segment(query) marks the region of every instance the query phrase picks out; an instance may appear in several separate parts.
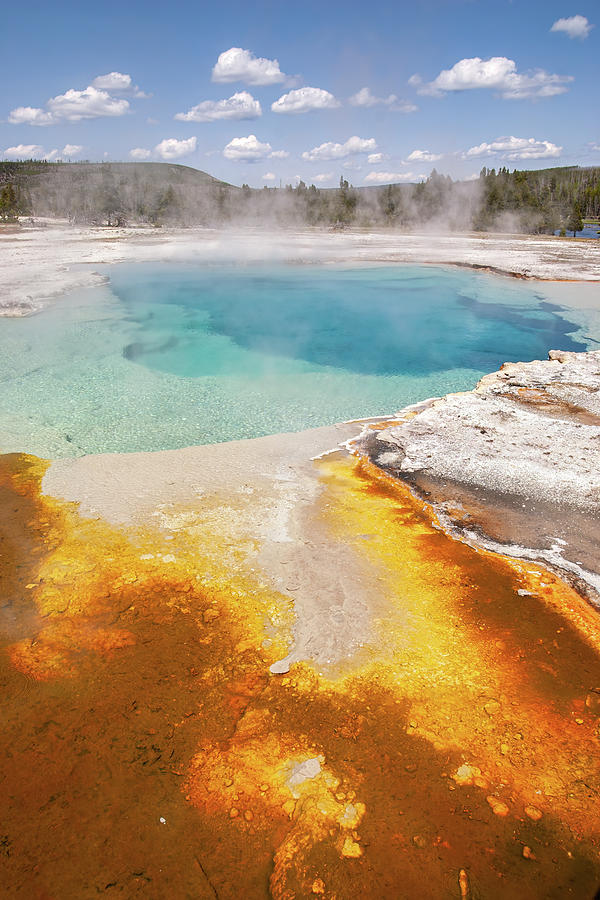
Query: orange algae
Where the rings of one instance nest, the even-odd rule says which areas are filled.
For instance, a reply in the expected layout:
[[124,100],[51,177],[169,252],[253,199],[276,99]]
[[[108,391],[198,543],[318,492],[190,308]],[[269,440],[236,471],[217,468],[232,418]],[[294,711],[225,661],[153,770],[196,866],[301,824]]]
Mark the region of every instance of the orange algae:
[[577,595],[545,570],[472,550],[432,527],[430,513],[401,488],[393,488],[356,460],[328,459],[319,463],[323,484],[318,513],[333,541],[346,542],[379,581],[374,639],[356,657],[319,675],[309,663],[296,664],[285,677],[268,676],[269,663],[285,654],[291,612],[287,600],[268,589],[193,508],[181,509],[171,533],[156,525],[129,531],[79,517],[75,508],[38,495],[44,463],[26,458],[1,459],[0,501],[17,512],[14,527],[2,516],[3,547],[12,547],[1,597],[12,613],[5,623],[0,674],[8,694],[6,753],[0,758],[0,779],[8,788],[0,835],[9,895],[79,897],[105,892],[181,897],[380,897],[447,896],[592,897],[600,877],[598,854],[598,709],[586,700],[600,683],[592,620]]

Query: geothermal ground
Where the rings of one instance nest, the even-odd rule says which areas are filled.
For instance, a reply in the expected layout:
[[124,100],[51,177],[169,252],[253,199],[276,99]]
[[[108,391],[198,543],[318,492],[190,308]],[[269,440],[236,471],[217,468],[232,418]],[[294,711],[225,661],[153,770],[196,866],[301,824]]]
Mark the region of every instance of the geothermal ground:
[[452,264],[489,268],[530,278],[557,280],[599,281],[598,241],[580,241],[547,236],[442,233],[406,234],[383,232],[325,234],[317,230],[298,232],[217,231],[210,229],[97,228],[69,226],[49,219],[43,227],[0,228],[0,246],[4,255],[0,272],[0,315],[27,315],[43,306],[51,296],[80,287],[97,285],[107,279],[93,270],[93,266],[116,262],[171,261],[276,261],[302,263],[340,262],[346,263],[388,262]]
[[[5,701],[0,848],[5,896],[78,898],[120,896],[219,898],[382,897],[593,898],[600,884],[600,633],[598,622],[597,520],[600,354],[553,354],[550,361],[508,367],[484,379],[476,391],[413,407],[381,421],[159,453],[93,456],[49,462],[22,454],[0,456],[0,675]],[[547,272],[567,278],[583,245],[546,240],[569,258]],[[488,238],[474,238],[458,263],[479,262]],[[336,235],[350,258],[352,241],[381,244],[381,237]],[[507,251],[492,264],[515,271],[526,262]],[[522,245],[534,260],[536,239],[496,239]]]

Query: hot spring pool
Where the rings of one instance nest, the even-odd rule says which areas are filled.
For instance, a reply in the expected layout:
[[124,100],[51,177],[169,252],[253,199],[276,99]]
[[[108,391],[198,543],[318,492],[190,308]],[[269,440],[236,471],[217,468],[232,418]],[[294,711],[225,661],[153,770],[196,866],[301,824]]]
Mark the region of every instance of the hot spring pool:
[[480,377],[505,361],[545,358],[549,349],[584,350],[589,346],[572,314],[545,300],[543,286],[468,271],[399,265],[342,268],[337,266],[278,266],[210,267],[146,264],[109,267],[110,285],[65,296],[33,318],[0,320],[0,449],[56,457],[93,453],[167,449],[300,430],[347,419],[389,414],[410,403],[434,395],[472,388]]

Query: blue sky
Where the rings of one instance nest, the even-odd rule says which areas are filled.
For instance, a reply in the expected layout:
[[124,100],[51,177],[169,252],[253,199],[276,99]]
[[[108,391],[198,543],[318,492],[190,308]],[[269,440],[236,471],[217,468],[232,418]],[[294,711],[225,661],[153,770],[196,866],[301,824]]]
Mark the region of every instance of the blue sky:
[[555,165],[600,165],[600,11],[597,2],[570,0],[425,0],[410,2],[270,2],[214,4],[174,0],[170,3],[107,0],[101,4],[74,2],[12,4],[3,13],[2,75],[0,79],[0,157],[175,161],[199,168],[232,183],[258,186],[292,183],[298,178],[325,186],[333,186],[342,174],[356,185],[419,180],[434,168],[455,178],[473,177],[482,167],[539,168]]

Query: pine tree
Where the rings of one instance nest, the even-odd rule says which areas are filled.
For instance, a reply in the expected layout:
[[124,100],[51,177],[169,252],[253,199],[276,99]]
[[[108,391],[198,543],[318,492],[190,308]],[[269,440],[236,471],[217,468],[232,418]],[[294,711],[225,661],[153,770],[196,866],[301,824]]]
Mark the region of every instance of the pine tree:
[[5,221],[14,220],[18,217],[19,211],[19,205],[16,192],[14,187],[11,183],[7,183],[2,189],[0,193],[0,219]]
[[579,202],[575,199],[567,224],[567,230],[574,232],[572,237],[576,237],[576,233],[583,230],[583,224],[581,208]]

